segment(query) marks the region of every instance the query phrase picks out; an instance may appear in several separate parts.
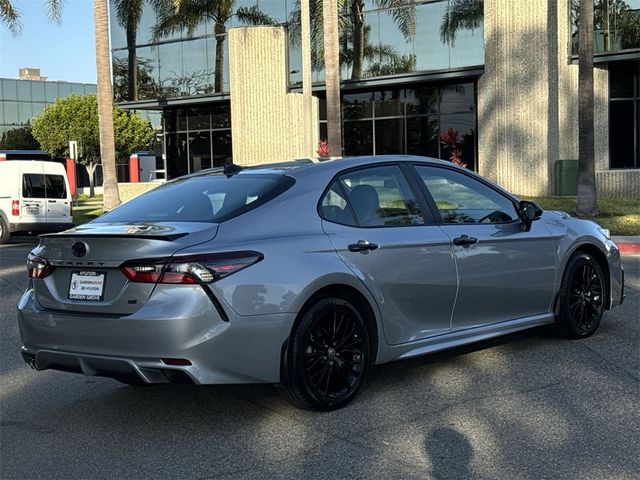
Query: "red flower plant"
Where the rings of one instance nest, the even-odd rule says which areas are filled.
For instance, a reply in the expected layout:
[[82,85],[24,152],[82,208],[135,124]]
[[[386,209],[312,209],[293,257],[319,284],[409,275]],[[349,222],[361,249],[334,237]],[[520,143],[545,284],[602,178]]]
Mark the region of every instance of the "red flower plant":
[[326,140],[321,140],[318,145],[317,154],[321,157],[328,157],[329,155],[328,144]]
[[462,162],[462,150],[458,147],[459,139],[459,131],[453,128],[449,128],[440,135],[441,145],[446,148],[450,148],[450,156],[449,160],[453,163],[459,165],[463,167],[467,167],[466,163]]

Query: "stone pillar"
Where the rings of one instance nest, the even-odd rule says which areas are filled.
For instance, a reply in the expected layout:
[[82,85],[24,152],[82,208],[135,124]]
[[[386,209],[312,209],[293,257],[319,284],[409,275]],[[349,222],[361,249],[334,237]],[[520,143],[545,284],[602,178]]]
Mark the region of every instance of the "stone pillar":
[[312,98],[313,131],[305,136],[305,120],[303,94],[288,93],[287,33],[285,27],[259,26],[230,29],[228,33],[229,49],[232,139],[233,145],[233,162],[239,165],[280,162],[297,158],[315,156],[314,148],[318,143],[318,98]]
[[[485,72],[478,83],[479,172],[509,190],[522,195],[544,196],[553,194],[553,173],[556,160],[578,158],[577,76],[578,66],[571,64],[569,0],[484,0]],[[608,71],[597,68],[594,76],[596,109],[595,132],[597,170],[608,162]]]

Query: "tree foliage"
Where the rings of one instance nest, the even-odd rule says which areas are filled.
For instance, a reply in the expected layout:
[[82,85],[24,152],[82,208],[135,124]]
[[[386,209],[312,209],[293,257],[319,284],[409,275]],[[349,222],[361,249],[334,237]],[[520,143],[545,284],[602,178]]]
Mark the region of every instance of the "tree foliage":
[[[97,98],[95,94],[81,96],[75,95],[57,99],[55,103],[49,106],[39,115],[33,119],[33,134],[43,149],[53,156],[60,157],[69,157],[69,141],[73,140],[78,141],[79,149],[79,163],[87,165],[100,163],[100,149],[98,119]],[[138,113],[124,110],[118,107],[114,107],[114,126],[116,153],[116,157],[120,162],[125,162],[131,153],[148,148],[154,136],[154,132],[149,122],[141,118]]]
[[24,127],[16,128],[3,133],[0,142],[0,150],[37,150],[40,148],[39,144],[32,134],[31,127],[26,126]]

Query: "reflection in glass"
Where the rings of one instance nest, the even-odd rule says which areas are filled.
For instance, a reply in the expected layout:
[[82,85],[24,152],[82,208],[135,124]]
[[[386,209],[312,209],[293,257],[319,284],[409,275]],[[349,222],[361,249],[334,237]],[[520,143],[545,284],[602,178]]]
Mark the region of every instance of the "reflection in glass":
[[71,94],[71,84],[66,82],[62,83],[58,83],[58,93],[60,97],[65,97]]
[[168,178],[175,178],[184,175],[188,173],[187,142],[187,133],[173,133],[171,134],[166,134],[165,137],[167,157],[167,171]]
[[18,100],[22,102],[31,102],[31,81],[25,80],[21,80],[17,82],[17,86]]
[[188,111],[188,126],[189,130],[208,130],[211,128],[210,123],[210,117],[208,108],[193,108]]
[[[594,0],[594,52],[598,53],[640,48],[640,0]],[[578,55],[579,0],[571,0],[571,14],[572,32],[571,43],[573,55]]]
[[425,116],[417,117],[407,118],[407,154],[412,155],[417,155],[438,158],[440,154],[439,143],[438,122],[437,118]]
[[31,81],[31,95],[32,101],[39,102],[45,102],[45,82],[41,81]]
[[47,102],[52,103],[57,99],[59,95],[58,92],[58,84],[54,82],[45,82],[45,97]]
[[231,117],[230,102],[218,102],[210,106],[211,112],[211,120],[213,129],[231,128]]
[[404,115],[403,94],[404,90],[387,90],[383,91],[374,92],[375,114],[376,118],[388,116],[393,116]]
[[392,154],[405,154],[404,141],[404,120],[400,118],[398,119],[393,119],[375,120],[375,155]]
[[224,163],[232,160],[232,142],[230,129],[225,131],[215,131],[212,133],[213,139],[213,166],[222,166]]
[[32,117],[32,107],[31,102],[18,102],[18,124],[23,125],[29,124]]
[[344,152],[346,156],[361,155],[373,155],[373,122],[369,120],[367,121],[345,121],[343,129],[344,141]]
[[195,172],[207,168],[211,168],[212,164],[210,131],[204,131],[202,132],[190,132],[189,137],[189,164],[190,172]]
[[3,111],[4,109],[5,124],[14,126],[19,125],[18,118],[18,102],[14,101],[3,101],[4,106]]
[[372,108],[373,96],[372,92],[367,92],[365,93],[352,93],[343,95],[342,99],[343,119],[368,118],[372,117]]

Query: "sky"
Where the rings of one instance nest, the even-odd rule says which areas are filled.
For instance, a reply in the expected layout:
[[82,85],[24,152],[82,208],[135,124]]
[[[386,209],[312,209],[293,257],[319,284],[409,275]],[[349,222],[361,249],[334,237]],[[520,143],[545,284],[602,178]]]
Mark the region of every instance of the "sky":
[[50,23],[47,18],[44,0],[13,0],[14,6],[21,11],[22,33],[17,37],[13,37],[3,24],[0,24],[0,78],[18,78],[18,68],[25,67],[41,68],[41,75],[51,80],[62,80],[71,82],[96,83],[96,73],[93,16],[93,0],[66,0],[60,24]]

